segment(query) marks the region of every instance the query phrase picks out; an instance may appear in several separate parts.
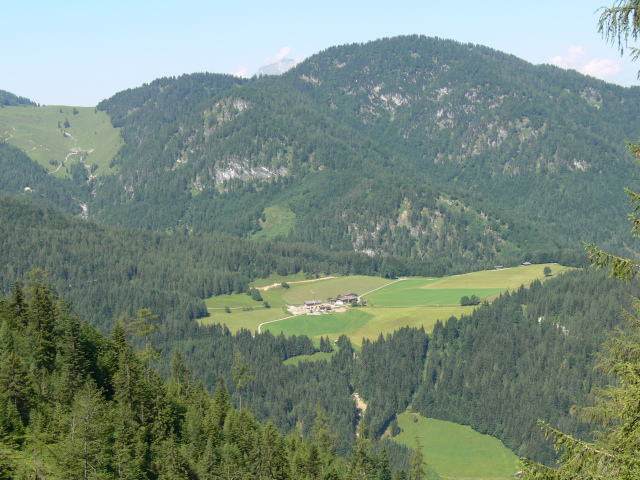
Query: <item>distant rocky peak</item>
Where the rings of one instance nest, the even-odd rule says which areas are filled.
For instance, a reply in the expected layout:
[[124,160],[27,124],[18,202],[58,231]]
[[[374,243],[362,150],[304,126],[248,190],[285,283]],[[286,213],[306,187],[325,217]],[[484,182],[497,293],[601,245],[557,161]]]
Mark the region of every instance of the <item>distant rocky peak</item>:
[[274,63],[266,65],[259,67],[258,71],[258,75],[279,75],[284,73],[295,66],[297,62],[292,59],[288,59],[284,58]]

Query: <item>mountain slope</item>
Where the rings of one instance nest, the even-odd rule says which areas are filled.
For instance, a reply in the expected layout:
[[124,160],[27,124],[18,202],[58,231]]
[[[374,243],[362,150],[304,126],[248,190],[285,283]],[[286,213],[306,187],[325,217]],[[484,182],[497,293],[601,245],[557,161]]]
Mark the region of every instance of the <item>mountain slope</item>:
[[27,272],[39,268],[51,273],[49,280],[65,299],[73,301],[77,310],[107,332],[117,317],[125,312],[131,314],[141,308],[149,308],[160,315],[164,325],[181,327],[189,320],[206,316],[207,312],[203,299],[215,295],[245,292],[253,279],[266,277],[276,272],[285,276],[303,271],[312,274],[327,273],[378,275],[389,277],[395,275],[433,275],[432,266],[425,262],[404,260],[396,257],[372,258],[362,253],[348,252],[332,252],[313,245],[266,242],[259,243],[220,233],[205,235],[171,235],[94,224],[15,197],[0,194],[0,289],[10,292],[16,279],[24,279]]
[[0,143],[0,193],[23,197],[32,201],[61,211],[66,213],[78,215],[82,212],[80,205],[83,201],[86,201],[89,194],[89,187],[81,183],[75,183],[68,179],[63,179],[48,175],[44,168],[31,159],[21,150],[6,143]]
[[484,47],[413,35],[331,48],[307,59],[283,75],[245,80],[226,75],[198,74],[163,79],[117,94],[99,105],[121,131],[124,144],[112,165],[117,174],[102,174],[90,184],[89,218],[104,223],[168,232],[224,232],[243,237],[259,237],[269,211],[291,212],[285,225],[277,231],[281,240],[312,243],[338,251],[362,251],[372,255],[392,255],[431,261],[443,273],[517,262],[524,254],[582,248],[582,241],[596,241],[615,252],[634,248],[628,241],[622,177],[631,185],[640,180],[640,175],[630,167],[624,145],[640,128],[636,114],[640,105],[639,90],[622,88],[555,67],[535,66],[514,57]]
[[[475,45],[463,45],[452,41],[413,36],[381,40],[361,45],[334,47],[312,57],[284,76],[293,85],[304,83],[325,110],[372,138],[382,141],[396,152],[401,153],[430,178],[446,185],[454,185],[499,205],[517,209],[528,218],[547,225],[573,246],[586,239],[622,242],[618,236],[625,233],[626,203],[620,187],[620,178],[634,183],[640,176],[630,168],[624,141],[635,138],[639,130],[640,89],[619,87],[585,76],[546,65],[534,66],[513,56]],[[597,217],[596,226],[584,221],[586,214]]]

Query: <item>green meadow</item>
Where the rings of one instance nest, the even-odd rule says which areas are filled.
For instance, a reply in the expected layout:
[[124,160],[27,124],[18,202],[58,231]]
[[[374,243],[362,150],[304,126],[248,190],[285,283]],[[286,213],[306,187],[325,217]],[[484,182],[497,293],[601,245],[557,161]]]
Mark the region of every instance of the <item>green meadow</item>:
[[[284,332],[285,336],[298,335],[307,335],[315,340],[322,336],[328,336],[332,340],[337,339],[341,334],[358,329],[366,325],[373,317],[366,309],[361,309],[357,308],[343,313],[333,313],[330,315],[300,315],[295,317],[265,325],[261,328],[264,330],[269,330],[275,335]],[[354,338],[353,341],[358,340]]]
[[[110,163],[122,144],[119,130],[112,126],[108,115],[102,111],[97,111],[92,107],[76,107],[77,114],[73,113],[74,107],[60,106],[44,106],[40,107],[7,107],[0,109],[0,138],[22,150],[51,173],[60,176],[68,176],[66,169],[70,162],[77,161],[83,156],[85,165],[95,165],[93,174],[97,175],[111,172]],[[73,148],[77,149],[78,154],[71,154]],[[64,126],[66,119],[69,123],[69,128]],[[67,159],[65,166],[57,169]],[[69,133],[63,137],[63,132]]]
[[441,289],[437,288],[429,289],[427,287],[433,285],[432,280],[422,281],[415,279],[409,279],[397,283],[388,287],[372,293],[367,298],[369,303],[376,306],[402,307],[428,305],[459,305],[461,297],[475,295],[482,298],[504,291],[504,288],[451,288]]
[[286,317],[291,314],[285,312],[282,308],[275,307],[271,308],[265,308],[262,306],[254,306],[252,311],[246,311],[241,308],[234,308],[231,313],[227,313],[223,310],[212,313],[210,312],[210,316],[199,320],[203,324],[225,324],[231,331],[235,332],[243,328],[251,331],[252,333],[258,330],[258,326],[262,323]]
[[[422,287],[426,289],[450,289],[455,288],[468,290],[477,288],[496,289],[501,292],[519,288],[521,285],[528,286],[535,280],[539,280],[544,281],[563,272],[571,269],[571,267],[566,267],[556,264],[537,264],[529,266],[521,266],[500,270],[489,270],[470,273],[468,274],[446,277],[437,282]],[[552,272],[550,277],[545,277],[543,271],[546,266],[550,267]],[[489,301],[499,295],[499,292],[485,298]]]
[[451,478],[455,475],[455,480],[482,480],[515,479],[517,456],[496,438],[478,433],[469,427],[449,422],[424,418],[418,414],[404,413],[398,416],[398,422],[402,432],[392,439],[401,444],[411,447],[415,446],[415,436],[419,437],[425,461],[443,478]]
[[265,221],[259,221],[262,229],[253,235],[253,239],[272,239],[279,236],[286,236],[295,225],[295,213],[288,208],[276,205],[274,206],[265,207],[264,214]]
[[232,309],[237,309],[245,307],[259,308],[263,308],[263,302],[266,301],[273,307],[280,307],[288,305],[281,297],[281,295],[277,289],[271,289],[268,291],[260,291],[263,301],[254,301],[251,296],[244,294],[223,295],[211,297],[205,300],[206,305],[210,314],[214,313],[218,310],[224,310],[225,307],[229,307]]
[[[296,305],[302,305],[304,301],[313,300],[315,291],[315,298],[325,301],[330,297],[353,292],[361,294],[387,284],[391,281],[380,277],[352,276],[322,279],[306,279],[303,273],[294,276],[284,277],[272,275],[268,279],[264,279],[254,282],[254,287],[261,288],[285,282],[291,286],[287,289],[280,286],[271,287],[267,290],[261,290],[261,296],[273,306]],[[243,294],[235,294],[231,295],[223,295],[211,297],[205,300],[206,305],[209,310],[223,308],[227,306],[231,308],[261,305],[262,302],[253,301],[250,296]]]
[[289,283],[290,287],[283,295],[285,301],[292,305],[300,305],[305,301],[309,300],[318,299],[325,301],[331,297],[335,298],[339,295],[343,295],[352,292],[360,295],[390,283],[390,280],[378,277],[358,276],[347,276],[303,283]]
[[275,335],[283,332],[286,336],[303,334],[309,336],[317,343],[320,337],[328,336],[332,341],[339,338],[341,334],[346,334],[356,346],[361,345],[363,337],[374,340],[381,334],[385,335],[405,326],[418,327],[423,326],[427,332],[431,332],[438,319],[445,320],[452,316],[459,317],[462,313],[470,314],[475,307],[419,307],[397,308],[383,308],[361,307],[350,309],[343,313],[333,313],[329,315],[301,315],[262,326],[262,330],[269,330]]
[[[374,340],[381,334],[385,335],[405,326],[422,327],[430,333],[438,320],[445,321],[452,316],[470,315],[477,306],[460,306],[460,297],[475,295],[484,300],[491,301],[503,292],[531,284],[536,279],[545,280],[543,270],[546,265],[533,265],[527,267],[521,266],[497,271],[493,270],[442,278],[413,278],[390,280],[377,277],[353,276],[309,280],[302,274],[289,277],[273,276],[255,283],[257,288],[284,282],[290,285],[289,289],[279,286],[260,291],[264,301],[270,302],[272,309],[264,309],[262,302],[255,302],[247,294],[217,296],[206,300],[210,317],[203,319],[203,323],[225,323],[233,332],[243,327],[255,332],[261,323],[275,320],[279,321],[262,325],[261,330],[268,330],[276,335],[282,332],[286,335],[307,335],[317,342],[321,336],[328,336],[333,341],[343,334],[347,335],[355,346],[361,345],[363,338]],[[300,306],[305,300],[318,299],[323,300],[350,292],[363,296],[369,302],[367,307],[348,308],[345,312],[334,312],[330,315],[300,315],[293,317],[284,307],[289,305]],[[551,263],[552,275],[557,275],[568,268]],[[243,307],[254,307],[252,312],[243,311]],[[233,311],[230,315],[223,311],[227,306]]]

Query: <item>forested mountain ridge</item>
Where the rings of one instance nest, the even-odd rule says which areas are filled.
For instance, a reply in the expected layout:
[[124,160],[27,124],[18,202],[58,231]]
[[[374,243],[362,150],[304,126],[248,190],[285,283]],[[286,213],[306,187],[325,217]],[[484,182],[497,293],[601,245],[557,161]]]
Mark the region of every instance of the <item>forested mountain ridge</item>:
[[[478,211],[482,235],[489,235],[489,243],[522,252],[532,248],[521,241],[510,241],[490,220],[508,225],[508,230],[538,231],[533,242],[544,248],[577,247],[586,239],[623,245],[625,201],[617,179],[638,177],[627,160],[623,142],[635,135],[640,125],[635,113],[640,105],[638,89],[627,89],[555,67],[537,66],[485,47],[415,36],[331,48],[309,58],[280,77],[259,78],[230,89],[220,88],[220,95],[205,100],[167,126],[151,119],[170,104],[145,100],[192,81],[186,76],[156,85],[156,94],[145,93],[152,85],[114,96],[98,105],[111,113],[115,125],[122,126],[127,145],[119,157],[123,176],[106,178],[89,210],[94,218],[111,223],[139,222],[148,229],[222,230],[248,236],[261,228],[260,218],[267,206],[282,205],[294,211],[297,219],[289,237],[342,249],[357,249],[379,254],[392,252],[422,258],[462,256],[457,252],[437,250],[438,237],[459,244],[473,256],[492,263],[496,253],[482,247],[482,238],[460,239],[469,229],[436,204],[442,198],[466,196],[463,207]],[[384,186],[389,205],[374,204],[379,194],[369,195],[377,182]],[[580,218],[598,212],[597,228]],[[142,205],[159,205],[160,216]],[[447,233],[436,231],[441,218]]]
[[639,89],[619,87],[556,67],[532,65],[513,56],[482,47],[433,38],[408,36],[330,48],[313,56],[281,76],[242,80],[228,75],[198,74],[162,79],[119,93],[97,105],[108,113],[114,126],[120,128],[124,144],[111,166],[119,173],[90,179],[91,196],[82,195],[89,218],[104,223],[168,232],[224,232],[249,238],[264,229],[266,214],[274,208],[292,217],[289,226],[276,234],[288,241],[314,243],[330,249],[428,260],[438,264],[442,274],[516,261],[525,253],[582,247],[582,240],[594,240],[612,248],[626,248],[625,201],[618,179],[640,180],[628,161],[623,141],[633,138],[640,125],[635,113],[640,105]]
[[6,106],[36,106],[37,104],[29,99],[24,97],[18,96],[12,93],[0,89],[0,108],[4,108]]
[[73,181],[48,175],[44,168],[38,164],[17,148],[7,143],[0,143],[0,170],[2,174],[0,178],[0,193],[24,198],[48,207],[54,208],[68,214],[79,215],[82,211],[80,204],[89,197],[90,189],[86,183]]
[[[384,148],[321,114],[305,95],[283,87],[276,78],[265,78],[234,89],[205,109],[203,116],[194,115],[171,124],[172,137],[159,130],[154,138],[167,140],[161,152],[141,147],[148,140],[139,138],[129,131],[143,129],[138,125],[128,127],[116,118],[114,125],[122,126],[125,139],[131,134],[141,146],[131,150],[124,148],[118,160],[121,164],[118,177],[105,177],[89,207],[90,216],[100,221],[160,230],[223,231],[237,235],[247,235],[260,230],[266,206],[280,205],[292,211],[296,218],[296,223],[287,240],[318,244],[326,248],[363,251],[429,260],[440,265],[440,273],[450,272],[453,265],[467,269],[492,263],[503,252],[518,258],[523,250],[552,249],[559,245],[543,228],[508,211],[500,212],[480,202],[448,194],[442,187],[410,179],[411,164]],[[121,105],[131,94],[122,99],[117,96],[98,106],[111,112],[113,102],[121,111],[132,112],[136,107],[125,108]],[[144,104],[135,114],[144,118],[162,107]],[[181,77],[172,83],[176,85],[185,80]]]
[[[640,89],[615,86],[593,78],[547,65],[535,66],[517,58],[482,46],[411,36],[331,48],[308,59],[283,76],[293,85],[303,83],[325,109],[368,136],[381,141],[396,153],[402,154],[430,178],[444,185],[455,185],[503,207],[513,208],[549,227],[571,243],[587,238],[608,241],[612,233],[621,234],[624,220],[624,196],[619,193],[619,179],[637,180],[638,176],[630,167],[624,141],[635,138],[640,126],[637,115],[640,104]],[[582,220],[582,214],[597,211],[604,213],[595,227]],[[560,200],[568,208],[558,209]]]

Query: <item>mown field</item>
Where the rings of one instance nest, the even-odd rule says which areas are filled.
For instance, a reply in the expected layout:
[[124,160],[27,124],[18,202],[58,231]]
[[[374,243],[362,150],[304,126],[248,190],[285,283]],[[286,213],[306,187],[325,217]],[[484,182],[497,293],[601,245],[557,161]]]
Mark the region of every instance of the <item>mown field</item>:
[[208,318],[201,319],[201,323],[206,324],[225,324],[231,331],[235,332],[243,328],[248,329],[254,332],[258,329],[258,325],[262,323],[286,317],[291,315],[280,307],[265,308],[264,306],[254,306],[252,310],[248,311],[241,308],[234,308],[230,313],[226,313],[224,309],[213,311]]
[[[109,117],[105,112],[97,111],[92,107],[75,107],[78,114],[74,114],[74,107],[62,106],[44,106],[42,107],[7,107],[0,109],[0,138],[22,150],[49,171],[59,176],[69,176],[67,171],[68,163],[58,169],[58,165],[67,162],[78,161],[82,154],[85,165],[96,165],[93,175],[110,172],[110,163],[122,144],[119,130],[112,127]],[[74,155],[69,155],[74,147],[79,153]],[[69,121],[69,127],[65,127],[65,121]],[[63,132],[70,134],[63,137]]]
[[458,480],[487,480],[510,479],[515,478],[517,457],[496,438],[478,433],[469,427],[449,422],[424,418],[418,414],[404,413],[398,416],[398,423],[403,431],[392,440],[410,447],[415,447],[415,436],[419,437],[425,460],[442,478],[454,478]]
[[[263,322],[272,322],[260,326],[261,330],[268,330],[277,335],[282,332],[286,335],[308,335],[317,343],[321,336],[327,336],[333,341],[343,333],[350,337],[355,346],[360,346],[363,338],[373,339],[404,326],[422,327],[429,333],[438,320],[446,321],[449,317],[470,314],[476,306],[460,306],[460,297],[475,295],[484,300],[490,301],[503,292],[526,285],[537,279],[544,280],[543,268],[550,265],[553,275],[559,274],[568,268],[553,264],[513,268],[496,271],[486,271],[437,279],[431,278],[414,278],[390,280],[377,277],[355,276],[309,280],[302,274],[289,277],[273,276],[255,283],[256,288],[286,281],[290,285],[289,289],[278,286],[261,292],[262,298],[272,306],[266,310],[261,302],[254,301],[249,295],[223,295],[205,300],[211,317],[201,320],[205,323],[224,323],[234,332],[243,327],[255,332]],[[301,315],[292,317],[285,307],[289,305],[300,306],[305,300],[324,299],[352,292],[367,298],[368,306],[349,309],[343,313],[334,312],[330,315]],[[225,307],[229,307],[232,313],[225,313]],[[245,311],[250,306],[254,311]]]

